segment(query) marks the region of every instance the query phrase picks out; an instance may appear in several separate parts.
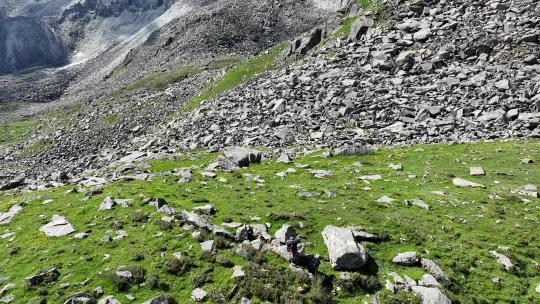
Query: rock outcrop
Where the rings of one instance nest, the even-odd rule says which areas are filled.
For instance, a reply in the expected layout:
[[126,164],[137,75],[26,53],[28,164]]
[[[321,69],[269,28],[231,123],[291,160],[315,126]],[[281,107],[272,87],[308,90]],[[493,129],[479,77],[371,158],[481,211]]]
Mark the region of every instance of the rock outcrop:
[[67,50],[63,42],[46,23],[37,18],[18,17],[16,18],[8,18],[4,20],[0,20],[0,74],[12,73],[39,66],[47,66],[63,64],[67,61]]

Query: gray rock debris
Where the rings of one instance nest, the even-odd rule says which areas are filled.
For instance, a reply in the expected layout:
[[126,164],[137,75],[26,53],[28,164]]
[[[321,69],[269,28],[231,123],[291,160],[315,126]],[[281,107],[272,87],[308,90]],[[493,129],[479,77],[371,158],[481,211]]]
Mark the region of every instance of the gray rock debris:
[[322,233],[323,239],[329,253],[330,262],[333,268],[336,270],[352,271],[357,270],[364,266],[368,260],[368,255],[366,249],[361,244],[357,242],[351,230],[345,228],[341,228],[329,225],[325,227]]

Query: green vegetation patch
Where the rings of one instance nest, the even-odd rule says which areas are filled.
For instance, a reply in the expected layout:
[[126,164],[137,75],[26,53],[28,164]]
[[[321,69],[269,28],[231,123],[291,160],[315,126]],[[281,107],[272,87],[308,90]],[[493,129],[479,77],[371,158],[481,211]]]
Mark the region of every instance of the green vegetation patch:
[[203,101],[214,97],[243,83],[244,83],[253,78],[257,75],[275,68],[280,54],[286,48],[286,44],[280,44],[250,59],[246,62],[238,65],[232,68],[221,78],[211,85],[211,87],[201,94],[188,101],[182,106],[181,111],[186,112],[193,110]]
[[[285,303],[370,303],[372,294],[379,292],[386,303],[418,303],[418,299],[409,294],[390,295],[383,288],[389,270],[418,280],[425,272],[422,268],[395,266],[390,261],[396,253],[413,250],[439,264],[453,284],[444,291],[454,303],[539,303],[540,296],[534,289],[540,282],[538,263],[540,259],[540,199],[512,192],[525,184],[540,185],[540,140],[451,145],[444,144],[380,149],[371,155],[323,158],[319,152],[297,158],[289,165],[270,160],[233,172],[218,172],[215,179],[202,177],[203,165],[214,160],[217,155],[200,151],[187,157],[149,162],[154,176],[150,181],[117,181],[90,195],[85,195],[86,188],[76,192],[65,192],[74,186],[22,194],[0,193],[0,212],[5,212],[14,203],[22,204],[25,209],[0,229],[0,256],[0,270],[17,286],[9,292],[15,295],[15,303],[26,303],[35,298],[44,298],[49,303],[60,303],[66,296],[80,291],[91,292],[101,285],[106,295],[114,295],[122,302],[127,302],[126,295],[133,295],[139,303],[159,294],[170,294],[180,303],[191,303],[190,294],[196,285],[211,293],[210,303],[217,303],[239,282],[238,294],[254,297],[254,304],[265,301]],[[321,234],[326,225],[361,227],[365,231],[379,235],[384,240],[379,243],[364,243],[372,259],[369,273],[353,274],[350,282],[342,282],[338,273],[323,259],[317,276],[311,281],[291,273],[287,262],[273,254],[252,252],[242,259],[223,237],[205,233],[194,237],[177,223],[167,224],[166,216],[144,200],[150,197],[161,198],[177,210],[189,209],[209,202],[217,207],[217,214],[211,217],[214,224],[229,222],[253,223],[252,217],[262,218],[255,223],[271,223],[271,235],[284,223],[294,225],[307,245],[306,252],[328,256]],[[38,230],[56,214],[62,215],[75,227],[76,233],[87,232],[87,239],[75,239],[71,236],[48,238]],[[56,266],[61,274],[56,282],[33,287],[26,287],[25,277]],[[98,211],[100,205],[107,196],[133,200],[129,207],[115,206],[112,210]],[[193,181],[182,184],[170,170],[193,166]],[[135,283],[118,278],[115,273],[119,266],[126,266],[140,274]],[[488,251],[495,250],[508,256],[516,266],[507,272]],[[460,188],[451,183],[455,176],[485,185],[485,188]],[[199,241],[213,239],[219,249],[215,255],[203,254]],[[233,265],[243,265],[248,280],[231,279]],[[330,170],[332,175],[322,179],[314,178],[308,169]],[[124,230],[128,236],[120,240],[102,241],[105,234],[115,238],[117,230]],[[486,172],[486,176],[468,176],[471,166],[481,166]],[[429,210],[410,204],[416,197],[430,206]],[[332,296],[328,288],[342,283],[343,289]],[[358,177],[379,174],[383,179],[366,181]],[[388,168],[390,164],[403,164],[403,172]],[[391,202],[378,202],[383,195],[392,198]],[[520,158],[532,158],[534,163],[522,163]],[[301,295],[298,291],[305,284],[309,290]],[[283,177],[275,174],[295,169]],[[178,252],[183,255],[178,261],[173,260]]]

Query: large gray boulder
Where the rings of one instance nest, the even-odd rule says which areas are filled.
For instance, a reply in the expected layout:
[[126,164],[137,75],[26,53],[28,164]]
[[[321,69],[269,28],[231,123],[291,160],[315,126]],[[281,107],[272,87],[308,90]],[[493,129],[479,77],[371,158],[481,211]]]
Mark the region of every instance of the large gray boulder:
[[251,149],[243,147],[231,147],[224,149],[224,156],[235,164],[239,167],[247,167],[253,163],[260,163],[262,156],[261,152]]
[[350,229],[336,227],[329,225],[323,230],[322,234],[324,242],[328,249],[330,261],[332,266],[335,270],[351,271],[358,270],[366,264],[368,260],[368,255],[366,249],[356,241],[354,235]]

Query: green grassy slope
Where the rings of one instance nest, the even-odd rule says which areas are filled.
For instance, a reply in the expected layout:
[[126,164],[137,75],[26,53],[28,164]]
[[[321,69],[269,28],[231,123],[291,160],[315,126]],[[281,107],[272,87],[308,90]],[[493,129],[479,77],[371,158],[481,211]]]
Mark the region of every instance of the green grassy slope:
[[[540,262],[539,199],[530,198],[527,204],[520,199],[528,197],[511,194],[511,190],[526,184],[540,182],[540,141],[510,141],[459,145],[416,146],[405,148],[382,149],[370,156],[321,158],[318,153],[296,159],[294,164],[279,164],[272,160],[232,173],[217,172],[227,182],[201,177],[199,168],[194,171],[194,180],[187,184],[178,184],[175,177],[165,172],[171,169],[194,165],[206,164],[217,155],[202,152],[187,159],[152,161],[152,170],[163,173],[150,181],[116,182],[105,187],[102,194],[93,195],[87,201],[81,193],[64,194],[70,187],[17,195],[10,193],[0,194],[0,211],[6,211],[14,202],[23,203],[26,207],[10,224],[0,226],[0,236],[7,231],[15,233],[14,240],[0,238],[0,276],[9,275],[16,286],[12,292],[16,297],[16,303],[27,303],[30,299],[41,297],[52,303],[59,303],[64,297],[77,291],[91,291],[102,285],[106,295],[114,293],[121,302],[127,302],[124,294],[131,294],[140,302],[158,294],[169,293],[181,303],[188,303],[193,281],[201,282],[205,290],[221,289],[226,295],[234,283],[230,278],[232,271],[226,260],[238,265],[251,263],[236,255],[233,249],[226,248],[219,250],[217,262],[202,255],[198,241],[178,226],[169,227],[155,222],[164,215],[155,212],[155,208],[142,203],[142,197],[160,197],[179,210],[201,205],[200,200],[205,198],[218,208],[212,222],[219,224],[226,220],[248,223],[255,215],[272,224],[272,233],[284,223],[296,224],[303,239],[308,242],[307,252],[328,255],[320,233],[326,225],[346,226],[353,225],[364,227],[368,231],[388,236],[388,240],[379,244],[364,243],[379,268],[376,278],[383,283],[389,269],[418,279],[424,272],[421,268],[396,267],[389,262],[397,252],[414,250],[436,261],[455,284],[445,291],[455,303],[538,303],[540,296],[533,290],[540,281],[539,268],[534,264]],[[107,271],[121,265],[143,266],[147,272],[147,278],[155,274],[170,287],[165,291],[144,286],[133,286],[127,291],[117,291],[108,278]],[[64,215],[78,232],[89,231],[90,238],[77,241],[71,237],[47,238],[38,229],[48,220],[41,220],[41,214],[49,218],[54,214]],[[24,278],[50,266],[58,266],[62,275],[58,283],[34,288],[25,287]],[[174,252],[182,252],[191,258],[196,266],[183,275],[170,275],[165,270],[164,265]],[[106,196],[135,199],[132,207],[98,212],[98,207]],[[516,266],[513,271],[505,271],[490,254],[489,250],[497,250],[508,256]],[[451,182],[453,175],[487,185],[485,189],[456,188]],[[333,175],[324,179],[316,179],[295,164],[308,164],[313,169],[333,170]],[[266,263],[283,274],[287,272],[287,263],[270,253],[264,253]],[[123,229],[130,235],[125,239],[108,243],[100,241],[107,231]],[[335,297],[338,303],[356,303],[367,297],[362,291],[354,295],[339,293]],[[431,206],[431,210],[405,206],[404,201],[419,198]],[[488,176],[468,177],[469,166],[483,166]],[[368,174],[382,174],[383,180],[366,183],[356,177]],[[300,198],[299,191],[321,192],[321,198]],[[384,194],[396,200],[385,207],[375,201]],[[245,174],[254,174],[265,180],[264,186],[246,179]],[[319,270],[326,274],[338,276],[324,260]],[[146,213],[151,219],[147,222],[134,222],[134,214]],[[283,178],[274,174],[293,167],[298,171]],[[283,294],[297,294],[295,283],[279,292]],[[405,171],[395,171],[387,167],[391,163],[402,163]],[[529,164],[519,163],[522,157],[534,158],[536,162]],[[434,194],[434,190],[445,191],[445,197]],[[79,284],[87,278],[91,279],[86,287]],[[498,285],[492,282],[494,276],[502,280]],[[329,197],[325,192],[335,192],[336,198]],[[61,283],[69,283],[70,287],[60,289]],[[508,246],[507,252],[497,246]],[[48,198],[54,201],[43,205]],[[496,193],[501,199],[492,199]]]

